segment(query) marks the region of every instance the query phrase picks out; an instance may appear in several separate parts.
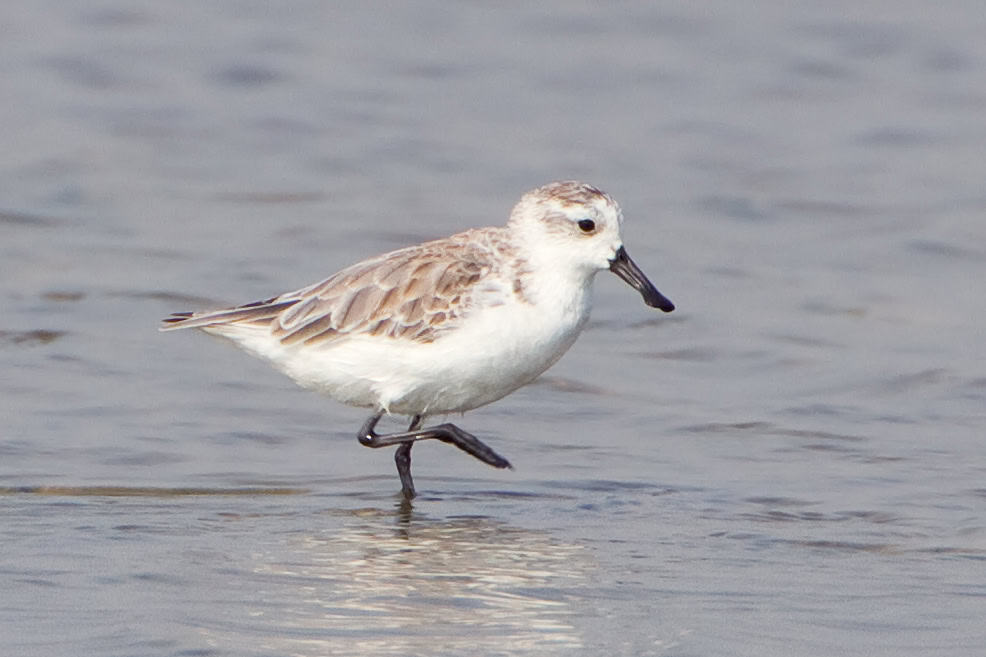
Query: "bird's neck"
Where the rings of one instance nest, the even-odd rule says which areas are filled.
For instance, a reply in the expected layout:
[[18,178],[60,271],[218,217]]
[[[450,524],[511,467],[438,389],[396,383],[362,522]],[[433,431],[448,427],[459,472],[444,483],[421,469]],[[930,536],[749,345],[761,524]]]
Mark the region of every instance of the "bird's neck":
[[523,299],[547,310],[551,307],[561,314],[570,314],[580,317],[588,313],[591,303],[591,286],[596,270],[575,267],[565,258],[563,253],[556,254],[549,250],[540,249],[536,250],[523,250],[523,256],[515,261],[515,272],[520,288],[519,293]]

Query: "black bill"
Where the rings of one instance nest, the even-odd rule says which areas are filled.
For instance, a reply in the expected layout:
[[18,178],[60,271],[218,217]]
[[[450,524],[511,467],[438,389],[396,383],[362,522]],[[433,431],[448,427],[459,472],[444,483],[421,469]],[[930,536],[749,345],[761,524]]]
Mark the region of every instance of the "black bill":
[[657,290],[635,263],[631,260],[624,247],[621,246],[610,263],[610,270],[634,288],[640,292],[645,302],[649,306],[658,308],[665,312],[672,312],[675,308],[674,304]]

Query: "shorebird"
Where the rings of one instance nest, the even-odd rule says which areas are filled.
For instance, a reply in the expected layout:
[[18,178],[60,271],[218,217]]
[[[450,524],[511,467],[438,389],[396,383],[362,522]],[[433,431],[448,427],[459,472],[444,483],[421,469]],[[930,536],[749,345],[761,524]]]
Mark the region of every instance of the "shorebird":
[[[574,181],[554,182],[525,193],[513,209],[506,226],[480,228],[383,254],[348,267],[318,283],[260,301],[225,309],[176,313],[164,320],[161,330],[196,328],[229,339],[248,352],[266,360],[301,385],[346,404],[372,409],[356,438],[367,447],[397,446],[395,458],[405,499],[415,497],[410,454],[414,442],[432,438],[449,443],[496,468],[511,467],[509,462],[473,435],[450,422],[422,427],[428,416],[464,412],[491,403],[534,380],[569,350],[589,318],[594,274],[607,268],[639,291],[647,305],[670,313],[675,305],[658,291],[627,253],[622,241],[622,211],[614,199],[594,186]],[[409,415],[408,430],[384,435],[374,431],[383,414]]]

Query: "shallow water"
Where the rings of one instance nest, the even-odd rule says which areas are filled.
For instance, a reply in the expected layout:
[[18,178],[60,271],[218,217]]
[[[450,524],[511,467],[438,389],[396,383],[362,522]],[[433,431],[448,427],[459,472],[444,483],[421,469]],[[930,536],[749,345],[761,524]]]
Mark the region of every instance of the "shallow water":
[[[0,54],[4,67],[0,141],[0,427],[0,655],[978,655],[986,641],[985,341],[986,20],[979,4],[812,3],[750,9],[730,3],[632,5],[612,14],[590,4],[550,3],[507,11],[474,6],[295,3],[280,11],[261,3],[51,2],[5,4]],[[457,421],[510,459],[516,471],[494,471],[440,444],[415,447],[414,474],[421,498],[402,506],[390,453],[362,449],[353,438],[364,414],[299,389],[266,366],[203,334],[157,334],[157,320],[171,312],[253,300],[312,282],[364,256],[473,226],[502,223],[519,193],[550,179],[582,178],[609,190],[624,206],[627,250],[679,309],[661,316],[613,276],[599,275],[593,321],[571,352],[537,383]]]

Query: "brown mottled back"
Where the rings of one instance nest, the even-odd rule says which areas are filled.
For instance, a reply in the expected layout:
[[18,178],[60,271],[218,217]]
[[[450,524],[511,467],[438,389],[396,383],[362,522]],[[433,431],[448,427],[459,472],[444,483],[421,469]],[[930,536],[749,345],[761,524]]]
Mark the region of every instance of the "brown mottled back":
[[429,342],[470,309],[476,284],[493,269],[496,260],[494,252],[503,245],[496,234],[482,240],[478,231],[468,231],[451,237],[396,251],[356,264],[315,285],[269,299],[230,309],[192,314],[178,314],[168,320],[169,328],[200,327],[233,324],[267,327],[285,345],[326,343],[341,337],[363,334]]

